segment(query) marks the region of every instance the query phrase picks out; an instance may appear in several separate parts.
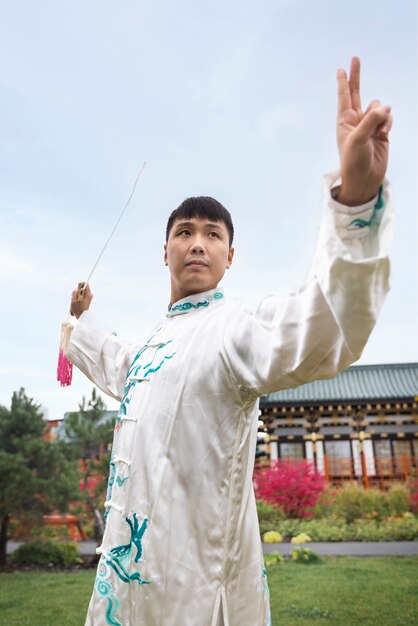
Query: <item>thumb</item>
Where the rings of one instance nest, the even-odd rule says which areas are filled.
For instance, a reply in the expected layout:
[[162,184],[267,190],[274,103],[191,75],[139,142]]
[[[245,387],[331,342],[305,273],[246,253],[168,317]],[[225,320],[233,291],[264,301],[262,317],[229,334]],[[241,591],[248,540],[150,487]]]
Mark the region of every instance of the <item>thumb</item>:
[[363,144],[367,142],[369,138],[375,134],[379,126],[387,125],[390,126],[390,115],[391,109],[388,105],[383,107],[378,107],[368,110],[361,121],[353,132],[352,135],[352,139],[353,143]]

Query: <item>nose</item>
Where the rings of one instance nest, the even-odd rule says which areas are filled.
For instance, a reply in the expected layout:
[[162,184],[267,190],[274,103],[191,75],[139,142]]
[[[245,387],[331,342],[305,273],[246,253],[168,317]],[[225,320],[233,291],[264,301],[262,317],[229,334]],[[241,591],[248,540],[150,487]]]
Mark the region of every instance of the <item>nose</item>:
[[205,249],[204,245],[200,236],[197,236],[192,243],[191,248],[191,253],[194,254],[203,254],[205,253]]

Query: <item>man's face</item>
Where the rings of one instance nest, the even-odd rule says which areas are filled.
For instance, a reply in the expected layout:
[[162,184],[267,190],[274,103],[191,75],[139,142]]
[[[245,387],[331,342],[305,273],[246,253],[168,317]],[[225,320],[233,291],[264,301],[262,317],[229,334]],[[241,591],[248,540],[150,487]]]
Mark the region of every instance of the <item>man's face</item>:
[[224,222],[212,222],[205,218],[192,218],[188,220],[179,219],[175,221],[170,231],[168,240],[164,247],[164,262],[169,268],[171,276],[171,302],[173,303],[191,294],[207,291],[216,287],[223,276],[225,271],[232,263],[234,249],[229,247],[229,234]]

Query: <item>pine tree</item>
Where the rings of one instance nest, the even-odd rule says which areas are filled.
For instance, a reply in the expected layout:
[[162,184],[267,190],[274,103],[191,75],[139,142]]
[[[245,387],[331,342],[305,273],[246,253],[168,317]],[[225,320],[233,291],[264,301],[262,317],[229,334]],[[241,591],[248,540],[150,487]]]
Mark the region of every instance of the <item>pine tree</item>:
[[91,399],[87,402],[84,396],[79,406],[79,411],[70,413],[66,418],[64,427],[66,436],[70,444],[72,458],[78,460],[81,473],[83,488],[83,496],[94,518],[95,526],[95,537],[97,541],[101,540],[104,530],[104,520],[96,498],[89,490],[90,478],[94,475],[103,476],[103,458],[100,451],[106,451],[113,438],[113,419],[103,420],[106,407],[101,397],[96,394],[96,390],[93,388]]
[[70,500],[77,495],[77,476],[73,464],[66,457],[63,444],[49,442],[44,439],[45,423],[38,404],[26,395],[22,387],[18,392],[13,393],[10,409],[0,405],[0,473],[1,477],[0,498],[0,566],[5,565],[7,543],[9,536],[10,522],[12,518],[27,525],[39,520],[42,515],[54,509],[64,513]]

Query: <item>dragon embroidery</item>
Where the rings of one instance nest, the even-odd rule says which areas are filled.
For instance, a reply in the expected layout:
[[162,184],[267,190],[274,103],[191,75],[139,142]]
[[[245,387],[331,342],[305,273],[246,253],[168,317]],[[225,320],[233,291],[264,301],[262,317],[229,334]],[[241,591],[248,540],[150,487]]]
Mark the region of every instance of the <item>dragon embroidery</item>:
[[100,597],[107,600],[106,617],[106,622],[112,626],[122,626],[121,622],[117,619],[116,614],[120,606],[120,601],[114,591],[109,579],[112,569],[121,581],[129,584],[135,581],[139,584],[150,584],[151,581],[144,580],[138,571],[130,572],[130,567],[132,560],[132,553],[135,547],[136,554],[132,562],[139,563],[142,559],[142,539],[149,522],[148,518],[145,517],[140,525],[137,514],[133,512],[132,519],[128,516],[125,520],[129,526],[131,533],[131,537],[129,542],[113,548],[109,551],[102,554],[97,572],[96,585],[96,590]]
[[172,340],[153,346],[153,352],[149,362],[141,365],[141,358],[146,351],[150,349],[149,342],[153,340],[151,337],[148,343],[141,348],[135,357],[127,373],[123,396],[118,416],[116,421],[115,430],[119,430],[123,422],[123,418],[127,413],[127,408],[131,400],[133,391],[136,385],[145,381],[152,380],[152,375],[159,371],[166,361],[171,359],[175,356],[175,351],[171,353],[165,354],[161,352],[167,346],[172,343]]

